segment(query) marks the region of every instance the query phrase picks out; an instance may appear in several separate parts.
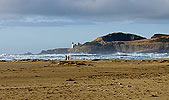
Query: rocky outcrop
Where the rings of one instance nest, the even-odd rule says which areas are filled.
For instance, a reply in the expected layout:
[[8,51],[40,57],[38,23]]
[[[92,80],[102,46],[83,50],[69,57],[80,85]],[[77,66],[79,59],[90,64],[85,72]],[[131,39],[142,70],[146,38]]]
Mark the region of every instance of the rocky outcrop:
[[35,55],[33,53],[29,52],[25,53],[21,55]]
[[47,50],[45,51],[46,50],[40,51],[42,52],[38,54],[64,54],[69,53],[69,48],[58,48],[56,49]]

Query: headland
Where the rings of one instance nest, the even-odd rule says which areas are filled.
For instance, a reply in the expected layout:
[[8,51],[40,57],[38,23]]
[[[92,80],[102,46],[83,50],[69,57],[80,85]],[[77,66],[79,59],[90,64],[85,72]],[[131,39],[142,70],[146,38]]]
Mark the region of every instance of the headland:
[[169,35],[165,34],[155,34],[149,39],[148,39],[144,37],[129,33],[118,32],[114,32],[104,36],[99,37],[94,40],[90,42],[86,42],[83,44],[78,43],[77,46],[75,43],[72,47],[74,48],[58,48],[50,50],[44,50],[39,54],[54,54],[78,53],[98,54],[110,54],[119,52],[128,53],[168,53],[169,51]]

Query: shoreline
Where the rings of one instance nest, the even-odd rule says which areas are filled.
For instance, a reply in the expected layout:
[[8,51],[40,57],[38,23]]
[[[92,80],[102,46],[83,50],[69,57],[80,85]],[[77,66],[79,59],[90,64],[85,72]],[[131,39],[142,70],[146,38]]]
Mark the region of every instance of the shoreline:
[[149,58],[145,59],[98,59],[84,60],[52,60],[48,59],[50,60],[38,59],[28,59],[14,60],[0,60],[0,64],[2,62],[8,62],[6,63],[11,62],[48,62],[55,61],[53,62],[65,61],[69,61],[67,62],[71,61],[69,62],[74,61],[137,61],[152,60],[152,61],[155,60],[153,61],[160,60],[169,60],[169,58]]

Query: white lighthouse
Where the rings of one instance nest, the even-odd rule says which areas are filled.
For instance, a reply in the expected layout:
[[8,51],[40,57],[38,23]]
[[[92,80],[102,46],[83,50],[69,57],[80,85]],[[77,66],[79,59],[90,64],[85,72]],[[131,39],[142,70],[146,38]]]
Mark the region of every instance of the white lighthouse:
[[72,48],[74,48],[74,44],[75,45],[73,41],[72,43]]

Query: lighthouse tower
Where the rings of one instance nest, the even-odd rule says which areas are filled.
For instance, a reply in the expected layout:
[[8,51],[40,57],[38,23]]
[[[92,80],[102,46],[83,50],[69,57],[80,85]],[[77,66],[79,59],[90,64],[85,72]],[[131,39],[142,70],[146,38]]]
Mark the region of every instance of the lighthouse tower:
[[75,45],[73,41],[72,43],[72,48],[74,48],[74,44]]

